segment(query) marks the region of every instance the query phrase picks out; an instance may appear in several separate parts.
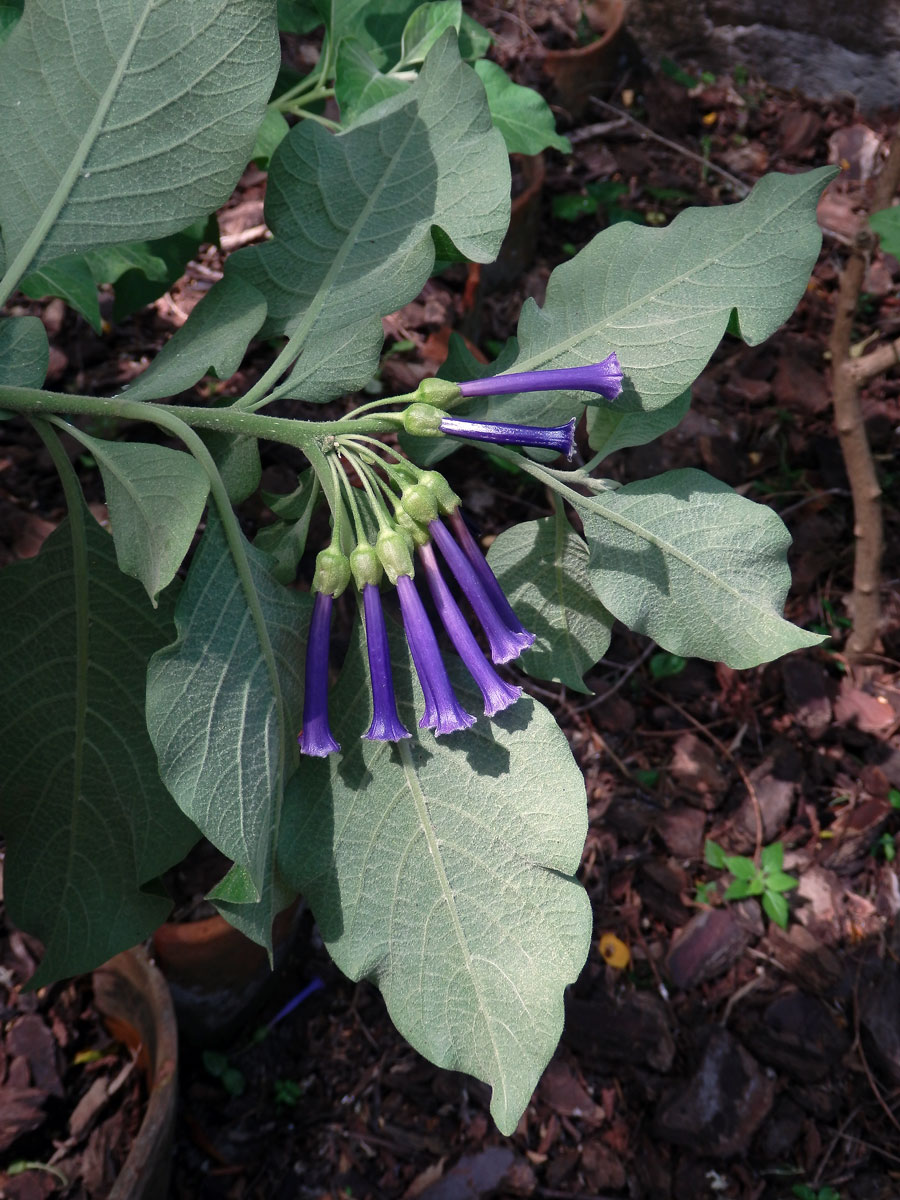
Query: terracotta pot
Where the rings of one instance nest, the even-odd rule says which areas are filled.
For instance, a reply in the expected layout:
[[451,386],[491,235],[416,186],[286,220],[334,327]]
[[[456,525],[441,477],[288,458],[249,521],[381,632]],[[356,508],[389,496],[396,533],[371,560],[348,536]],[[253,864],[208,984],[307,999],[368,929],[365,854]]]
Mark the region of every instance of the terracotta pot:
[[[228,1041],[263,998],[275,978],[264,949],[232,926],[219,914],[198,921],[181,923],[171,922],[159,927],[152,937],[152,949],[159,967],[169,984],[181,1032],[196,1045],[211,1046]],[[297,926],[300,910],[299,901],[275,917],[273,936],[275,966],[283,960]]]
[[604,84],[614,81],[622,29],[625,16],[625,0],[597,0],[586,6],[585,14],[591,27],[601,33],[597,40],[582,46],[564,50],[551,50],[546,53],[542,66],[544,73],[552,80],[558,102],[574,120],[580,118],[587,106],[590,95]]
[[93,973],[94,1002],[114,1037],[138,1051],[138,1065],[146,1077],[148,1100],[141,1126],[107,1200],[156,1200],[168,1194],[177,1093],[177,1030],[172,1002],[165,981],[141,946],[116,956]]
[[496,261],[481,268],[481,279],[487,289],[501,287],[520,277],[532,264],[535,258],[541,215],[541,199],[545,178],[544,155],[530,156],[515,154],[510,158],[522,176],[522,189],[512,198],[510,223]]

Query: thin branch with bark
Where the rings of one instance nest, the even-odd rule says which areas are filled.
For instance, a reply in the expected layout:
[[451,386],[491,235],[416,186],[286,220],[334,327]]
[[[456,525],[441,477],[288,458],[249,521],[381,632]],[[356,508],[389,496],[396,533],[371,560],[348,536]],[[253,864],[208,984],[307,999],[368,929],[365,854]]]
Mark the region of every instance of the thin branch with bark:
[[[860,385],[898,362],[898,342],[879,347],[865,358],[853,358],[851,349],[853,324],[868,262],[877,241],[866,220],[853,242],[846,265],[840,275],[836,310],[829,345],[832,367],[832,388],[835,424],[852,492],[856,543],[851,611],[853,626],[846,649],[852,659],[877,648],[881,615],[880,587],[883,546],[883,525],[880,487],[865,428],[859,394]],[[895,136],[876,183],[869,213],[887,207],[900,184],[900,136]]]

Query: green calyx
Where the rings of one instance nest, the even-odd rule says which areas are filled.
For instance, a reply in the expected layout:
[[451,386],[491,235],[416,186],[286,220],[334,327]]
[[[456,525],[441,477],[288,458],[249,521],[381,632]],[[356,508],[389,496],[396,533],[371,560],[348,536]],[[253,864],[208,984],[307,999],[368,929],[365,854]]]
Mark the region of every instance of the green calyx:
[[362,591],[366,585],[373,584],[377,586],[380,581],[382,573],[382,567],[375,549],[370,543],[366,542],[358,545],[351,553],[349,561],[349,567],[358,590]]
[[430,404],[416,403],[406,409],[403,414],[403,425],[406,432],[416,437],[437,436],[443,436],[441,428],[441,422],[443,415],[440,409]]
[[382,529],[378,535],[375,548],[378,557],[391,584],[396,585],[397,579],[402,575],[414,575],[414,567],[406,536],[399,530]]
[[434,471],[424,471],[419,474],[418,481],[418,486],[427,489],[433,497],[439,512],[443,515],[451,515],[460,504],[460,500],[443,476]]
[[459,386],[451,381],[434,378],[427,378],[421,381],[414,395],[415,400],[436,408],[445,408],[460,399]]
[[347,586],[351,577],[351,564],[347,557],[334,546],[330,546],[319,552],[316,561],[316,566],[313,581],[313,590],[337,597]]
[[421,546],[426,544],[432,539],[428,529],[417,521],[397,503],[394,510],[394,519],[401,532],[409,539],[412,546]]
[[400,505],[415,521],[426,525],[438,516],[438,504],[433,492],[427,487],[418,482],[404,488],[400,498]]

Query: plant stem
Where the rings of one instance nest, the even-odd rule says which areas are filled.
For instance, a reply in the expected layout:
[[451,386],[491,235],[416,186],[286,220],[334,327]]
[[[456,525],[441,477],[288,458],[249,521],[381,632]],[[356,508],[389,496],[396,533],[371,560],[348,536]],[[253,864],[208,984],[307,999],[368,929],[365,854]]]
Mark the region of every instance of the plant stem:
[[[0,407],[25,414],[45,415],[66,413],[150,422],[168,428],[167,420],[176,419],[183,425],[279,442],[304,450],[326,436],[349,432],[345,421],[314,422],[275,417],[242,411],[233,407],[209,408],[198,406],[161,405],[129,400],[125,397],[97,397],[56,393],[36,389],[2,386],[0,390]],[[354,432],[371,433],[389,432],[396,429],[397,421],[386,415],[365,417],[354,428]]]

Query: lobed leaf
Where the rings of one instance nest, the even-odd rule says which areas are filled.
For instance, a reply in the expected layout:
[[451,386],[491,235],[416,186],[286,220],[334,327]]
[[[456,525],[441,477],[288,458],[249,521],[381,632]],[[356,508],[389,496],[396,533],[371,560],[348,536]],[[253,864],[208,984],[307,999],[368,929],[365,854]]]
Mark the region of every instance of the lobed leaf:
[[0,660],[4,686],[0,693],[0,817],[7,846],[3,889],[11,920],[43,941],[46,953],[33,985],[84,972],[146,937],[169,913],[170,901],[141,888],[180,859],[199,835],[162,787],[144,719],[144,683],[148,659],[171,637],[173,600],[166,596],[155,611],[140,586],[119,571],[112,541],[83,506],[74,523],[68,518],[48,538],[37,558],[13,564],[0,573],[0,603],[4,632]]
[[0,319],[0,385],[40,388],[43,384],[49,366],[49,345],[45,327],[37,316],[26,315],[19,317]]
[[502,68],[488,60],[480,60],[473,65],[484,86],[493,121],[502,133],[509,152],[536,156],[549,146],[567,155],[573,151],[569,139],[557,133],[554,115],[546,101],[537,91],[514,83]]
[[[438,1065],[472,1073],[493,1087],[491,1113],[503,1134],[513,1131],[560,1036],[563,1019],[562,990],[579,972],[589,948],[591,920],[588,898],[574,879],[586,832],[584,785],[565,739],[548,712],[528,697],[489,723],[482,719],[469,731],[439,739],[424,731],[398,746],[361,740],[369,689],[361,636],[354,641],[331,704],[343,753],[328,760],[302,761],[285,814],[278,861],[287,880],[310,900],[325,943],[339,967],[353,979],[371,977],[382,991],[393,1022],[414,1047]],[[401,716],[412,731],[422,703],[406,651],[395,646],[393,659]],[[460,697],[473,712],[480,696],[453,671]]]
[[588,549],[585,541],[572,529],[561,510],[555,516],[518,524],[500,534],[489,547],[488,559],[519,619],[536,637],[534,645],[517,659],[515,664],[534,677],[560,682],[578,692],[591,693],[582,680],[585,671],[596,664],[609,647],[613,618],[593,593],[588,573]]
[[603,604],[629,628],[646,634],[671,653],[723,661],[733,667],[750,667],[803,647],[817,645],[825,639],[786,622],[780,614],[791,580],[785,555],[791,538],[779,517],[770,509],[743,498],[726,485],[698,470],[676,470],[608,493],[576,501],[590,549],[590,582]]
[[588,443],[594,451],[605,458],[620,449],[647,444],[677,426],[688,412],[691,401],[691,392],[689,387],[682,394],[660,408],[647,411],[627,411],[603,407],[590,407],[587,411]]
[[319,401],[368,382],[376,368],[383,337],[381,318],[417,295],[435,263],[431,227],[437,224],[463,253],[477,262],[488,261],[497,254],[509,217],[509,165],[502,138],[492,125],[483,89],[472,69],[461,61],[451,30],[434,45],[416,81],[404,92],[366,111],[352,128],[336,137],[308,121],[294,127],[273,156],[266,199],[265,217],[275,236],[267,244],[239,250],[227,260],[226,279],[236,274],[260,289],[269,304],[264,334],[293,333],[305,349],[291,377],[295,385],[291,395]]
[[31,0],[0,52],[0,109],[3,134],[0,164],[0,219],[8,264],[17,279],[27,267],[97,247],[174,233],[220,206],[231,192],[251,150],[277,70],[279,54],[274,0],[209,0],[201,6],[190,0],[81,0],[73,5],[61,0]]
[[[625,371],[624,389],[615,406],[625,410],[660,409],[679,397],[700,373],[736,313],[736,328],[749,345],[763,341],[790,315],[804,291],[822,241],[815,215],[817,198],[836,168],[825,167],[799,175],[770,174],[762,178],[743,202],[723,207],[684,210],[664,229],[652,229],[622,221],[599,233],[581,252],[552,271],[543,308],[528,300],[522,309],[518,328],[519,356],[509,369],[519,371],[579,365],[599,361],[615,350]],[[558,392],[490,398],[471,410],[490,419],[554,426],[579,413],[585,404],[607,404],[586,392]]]

